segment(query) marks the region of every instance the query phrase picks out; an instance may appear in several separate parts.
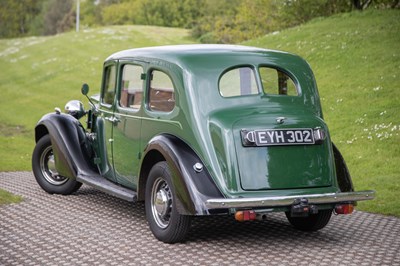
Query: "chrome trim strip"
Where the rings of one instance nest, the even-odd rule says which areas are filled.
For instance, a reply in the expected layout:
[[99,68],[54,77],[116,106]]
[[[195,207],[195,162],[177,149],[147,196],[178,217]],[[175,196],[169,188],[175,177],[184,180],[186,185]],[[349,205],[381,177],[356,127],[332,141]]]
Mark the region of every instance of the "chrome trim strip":
[[276,207],[289,206],[293,204],[296,199],[308,199],[309,204],[324,204],[346,202],[361,201],[366,200],[370,200],[374,199],[375,195],[375,191],[371,190],[366,191],[351,192],[335,193],[314,194],[302,195],[283,196],[263,197],[241,198],[234,198],[208,199],[205,204],[208,209],[235,208],[258,207]]

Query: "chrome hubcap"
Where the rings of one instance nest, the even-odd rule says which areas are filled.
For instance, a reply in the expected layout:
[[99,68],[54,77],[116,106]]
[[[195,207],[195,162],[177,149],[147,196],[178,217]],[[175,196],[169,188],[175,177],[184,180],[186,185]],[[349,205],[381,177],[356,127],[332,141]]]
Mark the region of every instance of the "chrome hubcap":
[[67,180],[67,178],[59,175],[56,169],[55,164],[54,156],[51,145],[44,150],[44,151],[41,156],[40,161],[40,165],[41,171],[45,179],[51,184],[56,185],[60,185],[64,184]]
[[152,215],[155,221],[160,228],[166,228],[169,224],[171,214],[172,206],[172,196],[171,191],[167,183],[162,177],[158,177],[154,183],[152,190],[151,197],[151,207]]

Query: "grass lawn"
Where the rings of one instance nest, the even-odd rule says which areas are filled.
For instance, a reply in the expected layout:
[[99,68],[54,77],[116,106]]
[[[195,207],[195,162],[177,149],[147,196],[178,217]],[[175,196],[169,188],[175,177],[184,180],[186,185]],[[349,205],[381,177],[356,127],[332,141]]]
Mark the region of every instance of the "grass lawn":
[[13,194],[1,189],[0,190],[0,205],[5,204],[18,203],[22,201],[22,197],[17,195],[13,195]]

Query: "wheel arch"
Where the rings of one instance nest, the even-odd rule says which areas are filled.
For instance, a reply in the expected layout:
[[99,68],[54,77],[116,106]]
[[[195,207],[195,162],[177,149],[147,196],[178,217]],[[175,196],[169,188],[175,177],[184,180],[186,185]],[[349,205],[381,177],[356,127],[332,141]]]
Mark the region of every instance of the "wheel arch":
[[[189,145],[182,140],[172,135],[164,134],[152,138],[145,149],[140,171],[138,187],[138,200],[144,200],[145,196],[145,188],[148,175],[153,165],[160,161],[166,160],[172,174],[172,178],[174,195],[177,200],[177,209],[180,214],[191,215],[203,215],[210,214],[204,203],[209,198],[223,198],[222,194],[214,182],[208,171],[199,157]],[[201,163],[203,167],[201,171],[196,171],[193,166],[197,163]]]
[[337,179],[340,191],[343,192],[350,192],[354,191],[354,189],[350,173],[343,157],[339,150],[334,143],[332,143],[332,147],[334,156],[335,163],[335,167]]
[[44,136],[50,133],[49,132],[49,131],[46,126],[42,124],[38,124],[35,128],[35,141],[36,143]]
[[165,161],[167,159],[156,149],[147,152],[142,162],[141,166],[139,182],[138,191],[138,200],[143,201],[144,201],[145,197],[145,188],[147,181],[148,176],[152,167],[157,163],[161,161]]
[[89,163],[90,159],[88,153],[87,141],[85,131],[79,121],[70,115],[51,113],[42,117],[37,124],[35,128],[35,139],[37,143],[44,135],[49,134],[55,158],[57,171],[58,171],[60,175],[70,178],[75,178],[79,175],[93,175],[93,170]]

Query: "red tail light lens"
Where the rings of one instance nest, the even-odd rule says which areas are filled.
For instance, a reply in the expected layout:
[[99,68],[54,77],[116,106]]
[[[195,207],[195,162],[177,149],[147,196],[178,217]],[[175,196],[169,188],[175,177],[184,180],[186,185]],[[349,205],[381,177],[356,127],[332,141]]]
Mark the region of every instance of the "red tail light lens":
[[244,221],[255,220],[256,218],[256,214],[254,210],[244,210],[242,211],[237,211],[235,214],[235,218],[236,220],[241,222]]
[[342,204],[340,205],[336,205],[335,209],[335,213],[338,214],[351,214],[354,210],[354,205],[352,204]]

